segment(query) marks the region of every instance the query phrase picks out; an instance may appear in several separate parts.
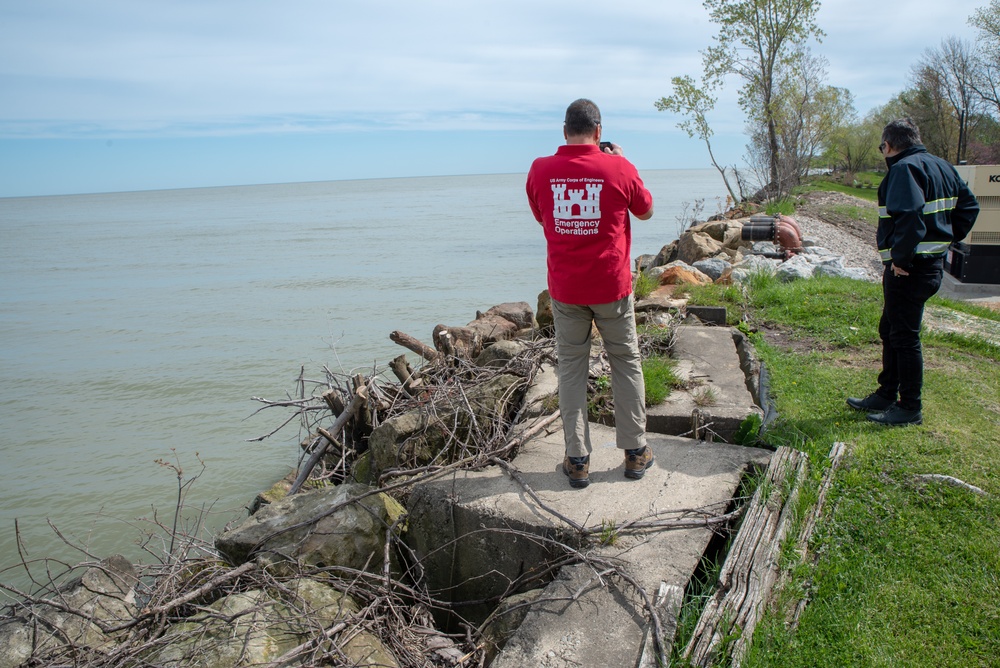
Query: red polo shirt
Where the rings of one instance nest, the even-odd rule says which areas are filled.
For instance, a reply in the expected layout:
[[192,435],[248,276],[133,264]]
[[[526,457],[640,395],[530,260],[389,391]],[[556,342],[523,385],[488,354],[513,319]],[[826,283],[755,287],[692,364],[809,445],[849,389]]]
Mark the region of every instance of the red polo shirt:
[[559,147],[555,155],[535,159],[527,176],[526,191],[531,209],[537,221],[542,223],[547,243],[548,286],[551,297],[560,302],[581,305],[611,303],[626,296],[632,292],[631,256],[631,225],[629,212],[641,217],[651,210],[653,201],[634,167],[625,157],[604,153],[594,144],[570,144]]

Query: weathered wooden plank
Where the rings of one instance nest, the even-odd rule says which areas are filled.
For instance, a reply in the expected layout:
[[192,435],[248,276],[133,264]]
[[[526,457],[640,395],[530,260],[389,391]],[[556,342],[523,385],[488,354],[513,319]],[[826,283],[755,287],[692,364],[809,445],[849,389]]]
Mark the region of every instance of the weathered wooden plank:
[[782,446],[772,458],[764,479],[749,502],[743,521],[720,573],[716,594],[707,602],[684,656],[694,665],[705,666],[719,660],[722,652],[730,653],[733,666],[738,666],[769,597],[778,574],[778,558],[781,544],[789,529],[792,519],[800,485],[805,476],[808,460],[804,453]]

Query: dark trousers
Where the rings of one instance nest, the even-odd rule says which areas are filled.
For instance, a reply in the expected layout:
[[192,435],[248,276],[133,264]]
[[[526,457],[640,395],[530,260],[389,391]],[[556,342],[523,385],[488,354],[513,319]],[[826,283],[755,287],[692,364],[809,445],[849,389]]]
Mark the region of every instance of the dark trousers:
[[901,407],[910,410],[921,410],[921,392],[923,376],[923,364],[921,344],[919,335],[925,302],[939,290],[942,279],[943,258],[916,260],[908,276],[894,276],[890,264],[885,267],[882,281],[884,302],[879,328],[879,334],[882,341],[882,370],[878,377],[879,388],[876,393],[886,399],[897,400]]

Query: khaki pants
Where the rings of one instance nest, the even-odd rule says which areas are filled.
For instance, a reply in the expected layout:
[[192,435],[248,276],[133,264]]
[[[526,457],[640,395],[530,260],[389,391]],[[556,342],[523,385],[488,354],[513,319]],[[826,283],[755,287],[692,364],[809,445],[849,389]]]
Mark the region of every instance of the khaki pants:
[[591,346],[591,322],[595,324],[602,338],[611,366],[611,383],[615,409],[616,444],[619,449],[634,449],[644,447],[646,419],[644,382],[636,332],[632,294],[616,302],[586,306],[566,304],[552,300],[558,362],[559,400],[567,455],[577,457],[589,455],[592,451],[587,411],[587,384]]

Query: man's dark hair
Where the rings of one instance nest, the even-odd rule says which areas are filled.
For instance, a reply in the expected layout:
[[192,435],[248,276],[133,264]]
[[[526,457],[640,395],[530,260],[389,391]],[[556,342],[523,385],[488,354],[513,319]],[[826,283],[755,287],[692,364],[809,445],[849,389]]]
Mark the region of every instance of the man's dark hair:
[[915,145],[921,144],[921,140],[919,130],[916,124],[909,118],[902,118],[890,122],[885,127],[882,134],[882,140],[886,142],[893,148],[899,151],[907,149]]
[[579,136],[592,134],[601,123],[600,111],[595,103],[587,99],[578,99],[569,105],[566,112],[565,121],[565,128],[567,136]]

